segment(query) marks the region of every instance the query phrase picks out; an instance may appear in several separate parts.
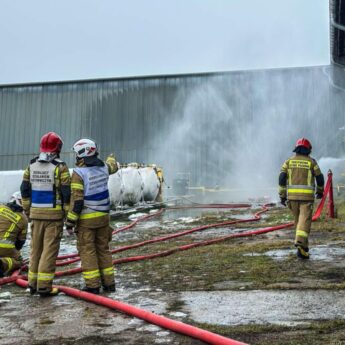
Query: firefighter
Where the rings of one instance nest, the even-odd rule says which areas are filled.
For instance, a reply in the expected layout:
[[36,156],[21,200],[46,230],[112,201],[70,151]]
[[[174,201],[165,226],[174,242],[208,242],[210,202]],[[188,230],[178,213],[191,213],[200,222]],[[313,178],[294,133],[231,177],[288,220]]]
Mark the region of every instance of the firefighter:
[[309,249],[308,240],[310,232],[315,189],[315,179],[316,181],[316,198],[323,198],[324,182],[324,177],[315,159],[309,156],[311,152],[312,148],[310,141],[305,138],[301,138],[297,140],[294,151],[295,155],[283,163],[279,177],[279,194],[281,202],[285,207],[288,202],[288,206],[293,213],[296,232],[295,237],[295,245],[297,248],[297,256],[303,259],[309,259]]
[[153,168],[156,174],[159,181],[159,190],[157,196],[155,200],[157,202],[163,202],[163,183],[164,181],[163,172],[162,168],[158,166],[155,164],[148,165]]
[[5,205],[0,205],[0,278],[8,274],[22,266],[22,258],[20,252],[26,240],[28,222],[23,212],[20,192],[16,192],[12,196],[8,203]]
[[73,150],[76,155],[76,167],[73,172],[71,182],[71,198],[70,209],[67,216],[66,228],[70,232],[73,227],[77,237],[77,247],[81,259],[82,273],[85,284],[84,291],[96,294],[100,294],[100,286],[103,285],[103,291],[114,292],[115,288],[114,268],[112,262],[112,256],[109,247],[112,235],[112,230],[109,217],[110,203],[108,184],[109,174],[115,173],[118,169],[118,165],[113,155],[109,156],[105,163],[98,158],[98,151],[97,144],[92,139],[80,139],[73,146]]
[[23,180],[21,186],[21,190],[23,207],[25,212],[32,221],[31,229],[31,245],[30,262],[28,276],[29,286],[31,295],[37,292],[42,296],[53,296],[58,294],[58,289],[52,287],[53,280],[55,272],[55,262],[59,251],[60,243],[63,231],[63,221],[66,213],[67,213],[70,200],[70,174],[67,166],[60,158],[60,153],[63,143],[59,135],[53,132],[49,132],[42,136],[40,143],[40,152],[39,156],[32,159],[29,165],[24,172]]

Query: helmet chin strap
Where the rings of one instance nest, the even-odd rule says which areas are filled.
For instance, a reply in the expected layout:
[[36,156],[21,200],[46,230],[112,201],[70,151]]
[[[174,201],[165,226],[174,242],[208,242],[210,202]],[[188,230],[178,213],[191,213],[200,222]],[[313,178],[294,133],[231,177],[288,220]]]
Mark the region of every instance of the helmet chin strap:
[[53,153],[41,152],[39,155],[38,161],[41,162],[51,162],[53,160],[58,156],[57,153]]
[[76,156],[76,165],[78,166],[82,166],[84,163],[84,159]]

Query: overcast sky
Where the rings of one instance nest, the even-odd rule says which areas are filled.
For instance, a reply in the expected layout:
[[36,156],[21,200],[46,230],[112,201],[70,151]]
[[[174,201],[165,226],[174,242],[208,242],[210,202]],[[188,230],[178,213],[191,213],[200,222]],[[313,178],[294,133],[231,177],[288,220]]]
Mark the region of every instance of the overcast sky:
[[319,65],[329,65],[329,23],[328,0],[93,0],[0,0],[0,84],[11,83],[133,76],[251,69]]

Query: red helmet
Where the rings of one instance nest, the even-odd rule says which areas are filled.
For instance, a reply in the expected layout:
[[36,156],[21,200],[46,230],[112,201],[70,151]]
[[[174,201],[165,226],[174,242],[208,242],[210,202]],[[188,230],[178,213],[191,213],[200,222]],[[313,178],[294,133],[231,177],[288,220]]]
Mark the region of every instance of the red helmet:
[[301,138],[297,140],[295,146],[295,150],[298,147],[302,146],[303,147],[311,151],[312,147],[312,146],[309,140],[305,138]]
[[42,136],[40,143],[40,152],[49,153],[60,153],[63,143],[61,137],[54,132],[48,132]]

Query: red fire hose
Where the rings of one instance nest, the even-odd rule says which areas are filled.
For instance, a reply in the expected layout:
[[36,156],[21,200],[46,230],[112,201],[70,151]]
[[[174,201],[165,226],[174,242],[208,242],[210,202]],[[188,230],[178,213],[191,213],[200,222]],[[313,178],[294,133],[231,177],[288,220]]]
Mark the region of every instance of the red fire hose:
[[5,277],[0,279],[0,285],[3,285],[14,282],[18,279],[20,278],[24,279],[25,277],[21,275],[17,275],[15,276]]

